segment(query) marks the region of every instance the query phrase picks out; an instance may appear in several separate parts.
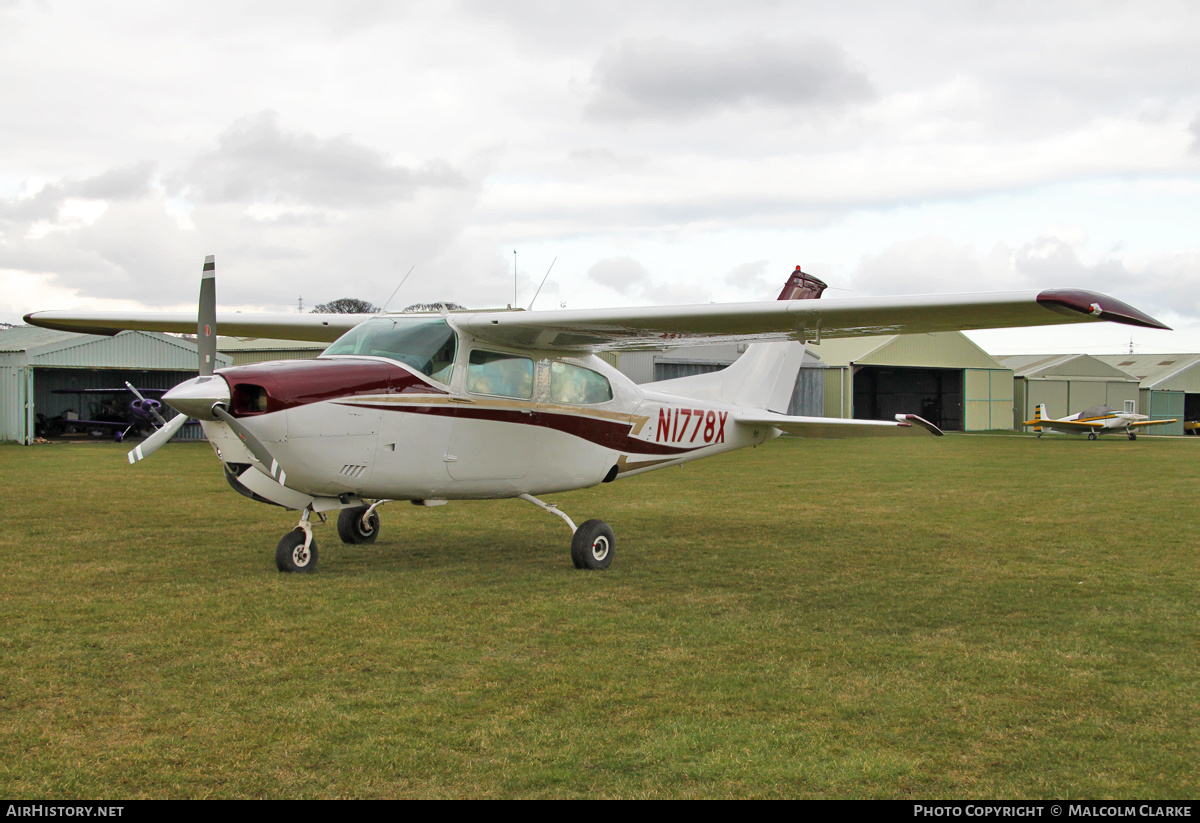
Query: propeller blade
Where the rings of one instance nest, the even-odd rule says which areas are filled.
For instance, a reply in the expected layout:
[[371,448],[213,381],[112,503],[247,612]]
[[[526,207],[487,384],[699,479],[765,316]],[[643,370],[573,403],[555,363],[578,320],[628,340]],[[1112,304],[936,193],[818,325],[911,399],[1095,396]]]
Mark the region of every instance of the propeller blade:
[[[213,388],[206,384],[219,378],[213,378],[216,354],[215,289],[215,257],[209,254],[204,260],[198,310],[197,332],[198,368],[200,378],[194,378],[175,387],[172,392],[186,396],[196,392],[196,386],[201,385],[201,394],[211,394]],[[173,437],[190,417],[183,413],[178,414],[168,422],[152,407],[146,404],[148,409],[162,425],[157,431],[127,454],[130,465],[147,458]],[[244,441],[253,436],[237,423],[234,429]],[[228,398],[228,390],[223,381],[219,381],[225,390],[212,399],[219,401]],[[145,398],[126,380],[126,385],[145,405]],[[269,458],[269,454],[255,438],[254,443]],[[246,442],[256,457],[255,446]],[[200,380],[207,376],[211,381]],[[169,391],[164,398],[171,396]]]
[[149,456],[173,437],[189,418],[180,413],[127,454],[130,465],[144,459]]
[[282,485],[285,485],[286,475],[283,469],[258,438],[249,431],[238,419],[234,417],[222,406],[216,405],[211,409],[217,418],[228,425],[245,445],[254,457],[267,471],[270,476]]
[[156,408],[146,403],[146,400],[129,381],[124,381],[127,388],[143,403],[143,407],[153,415],[161,427],[168,423],[159,413]]
[[203,267],[199,303],[197,329],[197,346],[199,358],[199,367],[198,372],[201,377],[214,374],[216,354],[215,268],[215,259],[213,255],[207,255]]

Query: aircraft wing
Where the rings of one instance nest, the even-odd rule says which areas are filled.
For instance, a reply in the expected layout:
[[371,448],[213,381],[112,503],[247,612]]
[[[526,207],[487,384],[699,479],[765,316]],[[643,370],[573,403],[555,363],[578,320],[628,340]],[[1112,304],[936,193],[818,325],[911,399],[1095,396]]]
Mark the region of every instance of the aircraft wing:
[[937,427],[916,415],[896,415],[895,422],[887,421],[792,416],[763,412],[756,412],[735,417],[737,423],[753,426],[772,426],[787,434],[809,438],[830,439],[854,437],[909,435],[927,435],[942,436],[943,432]]
[[1150,420],[1134,422],[1128,424],[1129,427],[1136,427],[1160,425],[1171,424],[1178,422],[1178,419],[1167,419],[1163,420]]
[[[822,338],[1048,325],[1105,320],[1158,329],[1169,328],[1124,302],[1098,293],[1079,290],[964,295],[937,295],[850,299],[765,301],[749,303],[583,310],[476,312],[456,313],[451,316],[462,329],[498,345],[568,351],[630,350],[737,340],[818,340]],[[372,314],[217,313],[216,322],[222,334],[237,336],[331,342]],[[194,334],[197,322],[193,313],[132,313],[44,311],[24,316],[31,325],[84,333],[111,335],[126,329]]]
[[1113,418],[1098,419],[1086,421],[1070,420],[1053,420],[1044,418],[1026,421],[1022,425],[1056,429],[1061,432],[1073,431],[1098,431],[1106,428],[1106,421]]
[[[331,342],[373,315],[367,314],[236,313],[219,311],[216,316],[217,327],[222,335],[258,338]],[[72,332],[113,336],[123,330],[135,330],[195,334],[197,330],[196,312],[97,312],[43,311],[29,314],[24,317],[25,322],[36,326]]]
[[824,338],[1049,325],[1104,320],[1166,330],[1165,325],[1123,302],[1099,293],[1077,290],[1052,290],[1048,291],[965,295],[938,295],[850,299],[791,300],[748,303],[612,309],[455,314],[457,324],[478,337],[501,345],[575,351],[629,350],[740,340],[818,340]]

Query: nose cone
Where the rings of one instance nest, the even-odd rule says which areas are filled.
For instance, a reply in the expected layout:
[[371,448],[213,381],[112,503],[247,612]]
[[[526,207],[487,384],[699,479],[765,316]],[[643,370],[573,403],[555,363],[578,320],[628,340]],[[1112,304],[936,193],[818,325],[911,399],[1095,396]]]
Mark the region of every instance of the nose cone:
[[217,420],[212,410],[215,404],[229,404],[230,398],[229,386],[223,378],[217,375],[195,377],[178,385],[163,395],[163,401],[182,414],[195,419],[206,420]]

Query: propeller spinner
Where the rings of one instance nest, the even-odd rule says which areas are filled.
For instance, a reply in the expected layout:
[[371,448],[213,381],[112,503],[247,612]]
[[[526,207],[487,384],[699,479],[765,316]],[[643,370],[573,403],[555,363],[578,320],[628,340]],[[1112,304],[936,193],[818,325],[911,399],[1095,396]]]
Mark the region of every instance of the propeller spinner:
[[283,469],[258,438],[254,435],[236,418],[229,413],[230,391],[226,380],[214,374],[216,354],[215,259],[212,254],[205,258],[202,274],[197,323],[198,376],[175,386],[163,396],[163,401],[180,413],[127,454],[129,462],[133,464],[149,456],[172,438],[189,419],[219,420],[229,426],[268,475],[282,484],[286,477]]

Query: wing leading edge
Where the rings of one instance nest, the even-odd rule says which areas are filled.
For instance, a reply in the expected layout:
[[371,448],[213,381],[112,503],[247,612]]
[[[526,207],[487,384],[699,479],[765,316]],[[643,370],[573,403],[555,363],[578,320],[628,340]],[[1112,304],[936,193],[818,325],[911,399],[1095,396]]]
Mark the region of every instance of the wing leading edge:
[[[224,335],[258,338],[331,342],[373,315],[363,314],[235,313],[217,312],[216,325]],[[195,334],[197,329],[196,312],[138,312],[134,313],[100,312],[44,311],[28,314],[23,319],[30,325],[65,331],[111,336],[126,330],[150,331]]]
[[1078,322],[1109,321],[1163,330],[1169,327],[1115,298],[1083,290],[1054,290],[1050,291],[963,295],[940,295],[828,300],[792,300],[749,303],[613,309],[459,314],[458,324],[478,337],[503,345],[574,351],[622,350],[738,340],[818,340],[826,338],[1050,325]]

